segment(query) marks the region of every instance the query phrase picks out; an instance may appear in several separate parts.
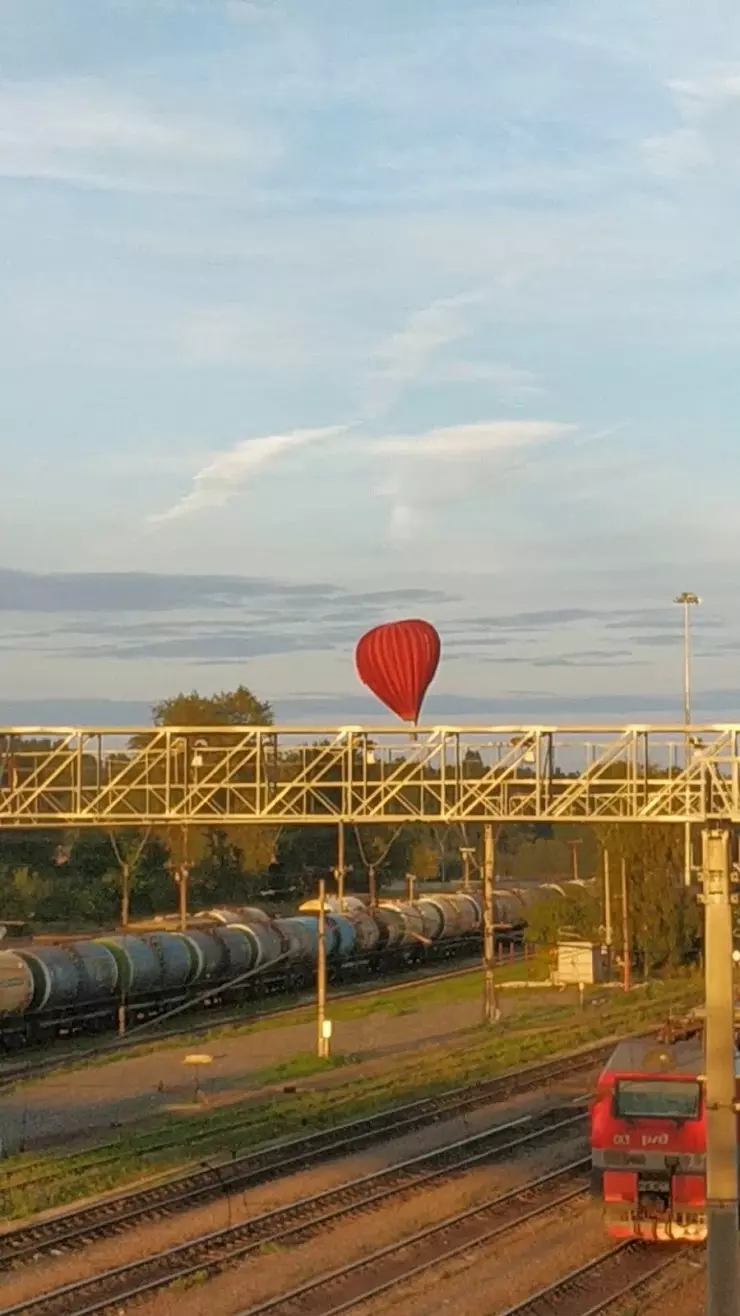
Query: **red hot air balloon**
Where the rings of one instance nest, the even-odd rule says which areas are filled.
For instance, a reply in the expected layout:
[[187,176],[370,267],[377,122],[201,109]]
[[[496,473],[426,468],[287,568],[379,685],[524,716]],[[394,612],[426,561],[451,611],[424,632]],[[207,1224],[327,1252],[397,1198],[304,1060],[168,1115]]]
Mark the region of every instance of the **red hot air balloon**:
[[358,642],[355,654],[355,666],[360,680],[389,708],[402,720],[416,723],[427,691],[437,671],[441,650],[440,636],[432,625],[422,620],[412,619],[383,624],[367,632]]

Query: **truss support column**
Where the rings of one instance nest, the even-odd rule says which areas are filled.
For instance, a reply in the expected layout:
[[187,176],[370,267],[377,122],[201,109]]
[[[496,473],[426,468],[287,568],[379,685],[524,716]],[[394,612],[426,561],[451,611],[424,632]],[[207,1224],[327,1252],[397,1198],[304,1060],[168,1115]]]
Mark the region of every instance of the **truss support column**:
[[483,843],[483,957],[484,981],[484,1022],[489,1025],[497,1024],[500,1014],[497,1006],[494,971],[495,966],[494,903],[495,861],[495,837],[493,825],[487,822],[484,826]]
[[738,1240],[738,1208],[737,1129],[732,944],[732,907],[730,893],[730,835],[727,830],[707,829],[702,834],[702,898],[705,908],[705,978],[706,1024],[705,1040],[706,1060],[707,1202],[708,1239],[707,1258],[707,1316],[739,1316],[740,1275]]

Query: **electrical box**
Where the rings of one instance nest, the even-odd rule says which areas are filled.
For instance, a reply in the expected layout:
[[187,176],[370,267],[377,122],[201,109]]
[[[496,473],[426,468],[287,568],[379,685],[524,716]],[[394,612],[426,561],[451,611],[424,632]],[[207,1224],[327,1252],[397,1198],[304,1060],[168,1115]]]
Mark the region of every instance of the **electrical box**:
[[601,983],[604,979],[604,966],[601,946],[595,943],[579,940],[559,941],[557,948],[557,959],[555,971],[555,983],[560,986]]

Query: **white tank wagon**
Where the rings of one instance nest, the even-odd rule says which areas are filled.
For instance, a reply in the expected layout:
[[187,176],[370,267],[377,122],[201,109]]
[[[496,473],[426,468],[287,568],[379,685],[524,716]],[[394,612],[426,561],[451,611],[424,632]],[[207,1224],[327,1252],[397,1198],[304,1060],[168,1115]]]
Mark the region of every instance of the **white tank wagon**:
[[462,933],[467,934],[479,930],[482,924],[482,910],[478,901],[471,894],[464,892],[458,892],[453,898],[460,914]]
[[252,907],[221,907],[208,910],[196,915],[196,919],[206,918],[225,925],[232,925],[238,923],[256,923],[271,922],[270,917],[265,911]]
[[34,993],[34,981],[29,965],[16,951],[0,950],[0,1019],[22,1015],[30,1009]]
[[424,935],[428,941],[437,942],[443,935],[445,927],[445,911],[438,901],[431,897],[423,897],[416,902],[422,920]]
[[381,901],[378,907],[378,913],[382,915],[385,911],[392,911],[399,917],[401,928],[401,934],[399,944],[404,947],[417,946],[427,940],[424,933],[424,923],[421,913],[416,904],[397,901]]

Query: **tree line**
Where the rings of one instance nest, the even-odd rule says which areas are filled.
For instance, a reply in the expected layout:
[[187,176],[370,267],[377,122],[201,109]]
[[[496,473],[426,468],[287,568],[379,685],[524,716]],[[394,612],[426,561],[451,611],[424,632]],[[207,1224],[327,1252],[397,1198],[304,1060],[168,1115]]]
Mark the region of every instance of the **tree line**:
[[[337,827],[324,825],[277,827],[235,824],[221,827],[169,827],[111,832],[103,829],[71,831],[18,830],[0,832],[0,921],[29,921],[36,927],[80,929],[105,926],[174,911],[178,901],[177,878],[186,868],[190,911],[219,904],[260,904],[269,908],[288,905],[315,893],[318,875],[331,874],[337,863]],[[611,829],[530,823],[497,828],[496,875],[514,884],[531,879],[600,878],[603,850],[609,849],[613,873],[612,924],[621,928],[617,875],[623,858],[630,875],[630,924],[633,949],[647,967],[685,954],[696,939],[697,913],[680,884],[682,833],[678,827],[620,825]],[[345,827],[346,890],[367,891],[370,868],[378,892],[411,874],[421,882],[437,879],[458,883],[462,875],[461,846],[480,851],[481,827],[472,825],[441,827],[417,825]],[[273,725],[273,709],[244,686],[208,697],[193,691],[160,702],[151,710],[155,726]],[[589,936],[603,936],[605,920],[603,883],[598,879],[591,889],[539,899],[529,914],[537,939],[552,942],[565,927]]]

